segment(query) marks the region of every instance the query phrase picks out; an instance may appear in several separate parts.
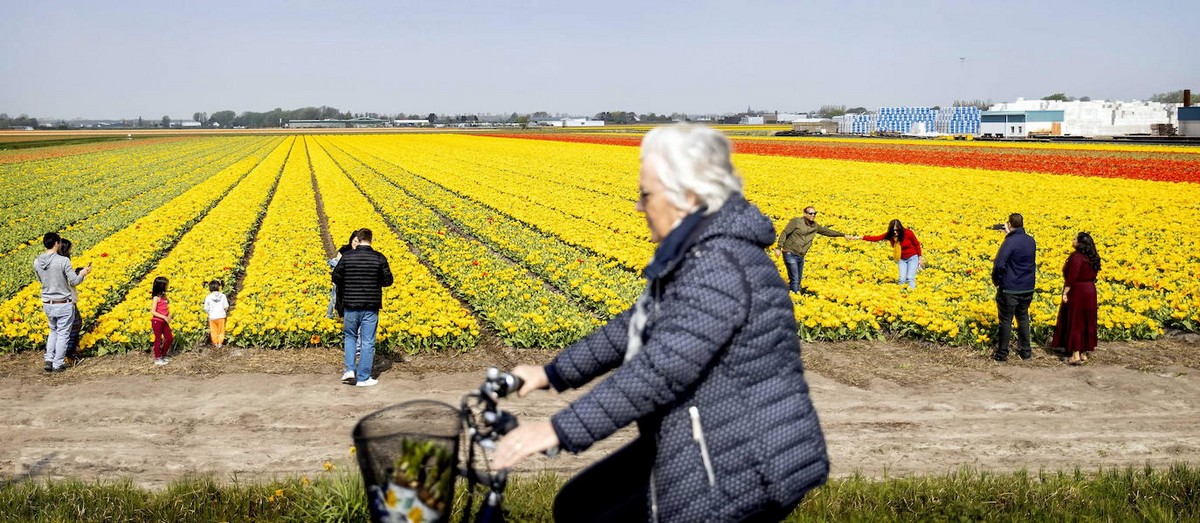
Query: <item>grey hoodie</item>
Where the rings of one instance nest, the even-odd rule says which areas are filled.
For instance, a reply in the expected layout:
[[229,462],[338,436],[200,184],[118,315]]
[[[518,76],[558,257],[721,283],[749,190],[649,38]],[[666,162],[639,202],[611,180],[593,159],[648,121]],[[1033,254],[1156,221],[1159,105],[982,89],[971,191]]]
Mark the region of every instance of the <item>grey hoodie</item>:
[[70,300],[72,296],[72,287],[82,282],[84,277],[76,273],[72,267],[70,259],[55,253],[43,253],[36,258],[33,263],[34,272],[38,280],[42,285],[41,298],[43,302],[62,300]]

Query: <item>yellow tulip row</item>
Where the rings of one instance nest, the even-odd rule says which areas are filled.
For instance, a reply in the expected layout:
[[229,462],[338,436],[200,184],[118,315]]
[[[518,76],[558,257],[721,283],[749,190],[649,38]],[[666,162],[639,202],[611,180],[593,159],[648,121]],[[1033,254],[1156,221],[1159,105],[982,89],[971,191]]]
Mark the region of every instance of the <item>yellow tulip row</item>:
[[323,247],[315,194],[305,141],[297,138],[290,151],[274,194],[252,246],[253,254],[248,262],[242,286],[230,311],[226,326],[232,340],[238,344],[268,347],[291,347],[308,345],[333,336],[339,329],[325,314],[331,284]]
[[[133,283],[143,276],[174,242],[196,223],[260,162],[261,157],[256,153],[223,168],[216,174],[197,184],[157,209],[77,255],[72,261],[76,267],[93,264],[93,272],[79,287],[79,308],[86,324],[104,309],[122,299]],[[35,282],[26,286],[10,299],[0,304],[0,318],[6,319],[0,339],[0,351],[32,348],[45,342],[47,327],[45,317],[41,310],[40,285]]]
[[362,137],[361,147],[375,151],[382,157],[400,162],[407,168],[452,191],[503,212],[538,229],[558,236],[565,241],[611,258],[629,269],[640,269],[648,262],[653,252],[643,217],[634,210],[637,187],[637,150],[633,148],[509,139],[438,135],[396,139],[388,136]]
[[226,157],[238,154],[247,155],[262,138],[241,137],[233,140],[194,140],[180,144],[164,144],[130,151],[100,153],[5,165],[0,165],[0,179],[6,180],[0,195],[5,204],[0,216],[0,252],[6,254],[24,244],[40,243],[40,234],[48,230],[55,230],[113,205],[122,203],[160,185],[193,185],[195,174],[212,175],[213,171],[203,169],[211,165],[227,165]]
[[[407,157],[393,157],[390,166],[402,160],[410,170],[389,168],[379,170],[390,181],[448,218],[476,238],[524,266],[556,287],[605,317],[611,317],[626,309],[637,297],[644,285],[640,277],[604,257],[567,243],[555,236],[541,232],[503,213],[484,205],[469,197],[457,194],[429,180],[453,178],[458,172],[439,162],[422,162],[412,165]],[[361,159],[370,153],[352,147],[354,140],[332,138],[343,148],[356,151]]]
[[[109,152],[103,157],[96,157],[95,167],[84,164],[53,164],[71,174],[54,183],[36,182],[38,196],[24,208],[15,204],[9,227],[0,228],[0,235],[11,234],[1,245],[17,245],[0,256],[0,299],[8,298],[29,282],[29,260],[42,253],[41,235],[48,230],[56,230],[74,242],[76,253],[86,249],[178,196],[192,186],[211,176],[230,163],[250,155],[262,156],[269,137],[246,137],[230,141],[212,139],[177,144],[186,162],[176,159],[169,149],[155,148],[154,155],[144,155],[125,166],[118,152]],[[38,162],[18,165],[36,171]]]
[[235,187],[197,224],[188,231],[162,260],[157,263],[126,296],[124,300],[99,318],[95,326],[81,338],[81,348],[85,350],[93,347],[98,355],[132,349],[145,349],[152,341],[149,307],[153,281],[158,275],[170,279],[168,296],[174,334],[181,344],[188,345],[202,337],[207,330],[207,317],[201,305],[209,291],[204,282],[216,279],[225,283],[225,291],[232,289],[257,222],[262,216],[294,140],[289,139],[280,144]]
[[[1070,251],[1073,235],[1082,229],[1093,233],[1105,262],[1101,275],[1101,336],[1108,339],[1156,337],[1167,327],[1195,330],[1200,310],[1195,304],[1200,245],[1200,188],[1192,185],[951,168],[744,155],[734,160],[746,180],[747,196],[776,221],[778,230],[810,203],[822,211],[820,222],[849,234],[879,234],[893,217],[912,227],[925,246],[927,266],[918,278],[919,289],[910,293],[894,285],[896,268],[886,245],[819,238],[808,258],[804,286],[818,291],[819,297],[796,297],[804,318],[802,332],[813,338],[871,337],[891,332],[962,344],[988,343],[996,324],[990,263],[1004,235],[986,229],[1015,211],[1025,214],[1029,232],[1039,240],[1039,296],[1033,307],[1035,330],[1044,338],[1056,320],[1062,265]],[[632,198],[621,198],[615,188],[623,185],[636,192],[636,148],[455,136],[359,137],[345,138],[440,185],[545,231],[634,267],[646,261],[651,251],[640,216],[632,212]],[[834,304],[809,310],[817,301]]]
[[440,216],[379,174],[398,168],[371,156],[352,156],[334,146],[327,149],[331,155],[405,239],[418,250],[420,256],[481,318],[492,326],[500,337],[515,347],[561,347],[580,338],[600,323],[596,318],[585,312],[561,295],[545,288],[545,281],[527,274],[522,267],[504,259],[479,242],[444,224]]
[[387,256],[395,284],[383,289],[383,308],[380,312],[378,337],[379,343],[410,353],[423,351],[466,350],[475,347],[480,333],[476,320],[429,271],[409,249],[404,240],[397,236],[329,154],[312,136],[307,141],[313,171],[321,196],[329,233],[335,245],[340,245],[354,231],[361,228],[371,229],[374,237],[372,247]]

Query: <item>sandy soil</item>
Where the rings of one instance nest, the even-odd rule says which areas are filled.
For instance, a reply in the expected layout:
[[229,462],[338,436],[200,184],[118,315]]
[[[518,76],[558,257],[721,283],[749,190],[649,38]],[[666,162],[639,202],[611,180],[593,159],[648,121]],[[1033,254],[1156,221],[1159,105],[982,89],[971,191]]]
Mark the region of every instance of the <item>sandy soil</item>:
[[[547,352],[506,350],[487,343],[480,351],[452,357],[423,355],[382,362],[380,384],[372,389],[340,385],[340,350],[275,351],[218,349],[177,355],[168,367],[153,367],[147,354],[135,354],[91,359],[63,374],[43,374],[39,354],[0,356],[0,478],[128,479],[155,488],[188,473],[212,473],[218,480],[256,480],[295,475],[320,475],[327,460],[339,467],[352,466],[350,431],[359,416],[404,400],[423,398],[457,403],[462,393],[477,386],[487,365],[508,367],[518,361],[543,362],[553,355]],[[1200,336],[1191,335],[1153,342],[1104,344],[1087,365],[1070,368],[1049,352],[1038,351],[1033,360],[995,364],[978,352],[903,342],[811,343],[803,349],[813,395],[827,438],[835,475],[859,473],[875,477],[941,473],[968,466],[984,470],[1046,470],[1200,462]],[[533,459],[520,470],[575,471],[634,437],[628,429],[583,454]],[[545,394],[506,402],[507,408],[525,420],[545,419],[577,394]]]

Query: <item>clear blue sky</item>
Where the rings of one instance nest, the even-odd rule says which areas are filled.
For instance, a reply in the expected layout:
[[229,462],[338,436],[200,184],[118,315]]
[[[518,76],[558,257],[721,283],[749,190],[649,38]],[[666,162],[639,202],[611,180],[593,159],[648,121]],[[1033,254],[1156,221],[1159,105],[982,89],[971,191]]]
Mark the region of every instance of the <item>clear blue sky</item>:
[[592,114],[604,110],[705,113],[738,111],[748,107],[802,112],[828,103],[873,108],[883,105],[946,105],[958,97],[1002,101],[1064,92],[1069,95],[1126,100],[1186,87],[1200,87],[1200,1],[706,1],[446,1],[220,0],[188,1],[0,0],[0,112],[53,118],[190,117],[194,112],[251,111],[326,105],[353,112],[414,113],[534,112]]

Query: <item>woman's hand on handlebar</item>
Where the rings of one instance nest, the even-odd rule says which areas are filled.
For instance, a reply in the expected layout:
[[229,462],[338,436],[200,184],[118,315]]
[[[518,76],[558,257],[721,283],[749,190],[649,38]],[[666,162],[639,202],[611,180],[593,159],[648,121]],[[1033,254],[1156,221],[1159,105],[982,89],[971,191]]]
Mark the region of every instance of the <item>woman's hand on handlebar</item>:
[[545,389],[549,387],[549,381],[544,368],[545,367],[532,365],[517,365],[510,373],[522,379],[523,385],[518,392],[519,397],[523,397],[534,391],[541,389]]
[[494,466],[497,470],[511,468],[529,456],[559,446],[560,442],[551,424],[548,420],[526,424],[522,424],[502,438],[495,453]]

